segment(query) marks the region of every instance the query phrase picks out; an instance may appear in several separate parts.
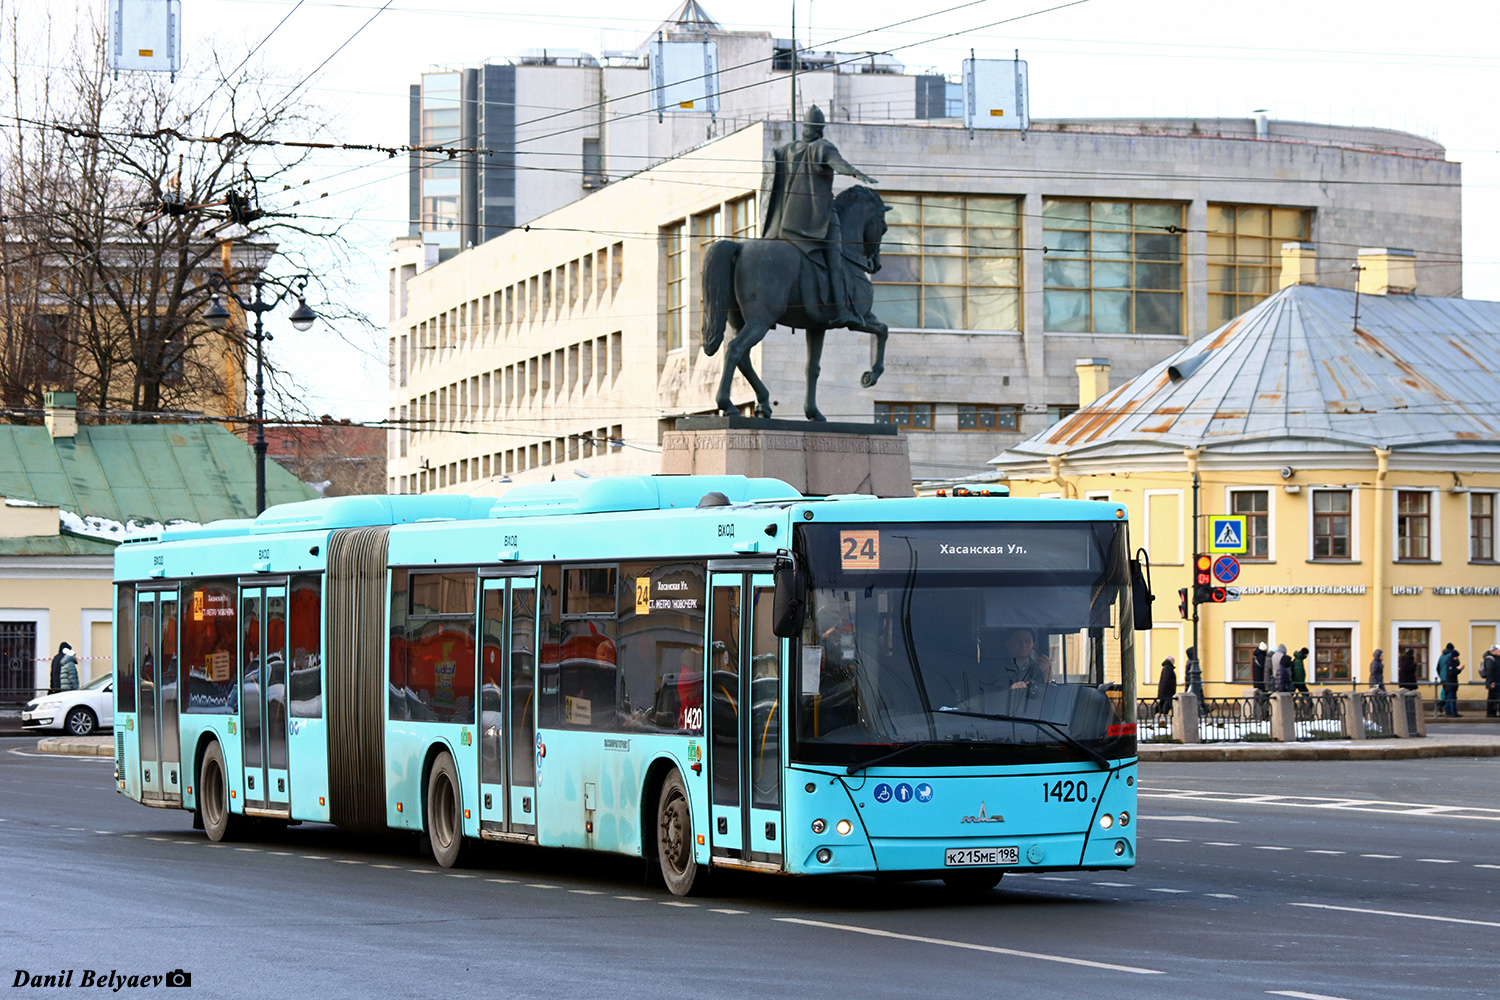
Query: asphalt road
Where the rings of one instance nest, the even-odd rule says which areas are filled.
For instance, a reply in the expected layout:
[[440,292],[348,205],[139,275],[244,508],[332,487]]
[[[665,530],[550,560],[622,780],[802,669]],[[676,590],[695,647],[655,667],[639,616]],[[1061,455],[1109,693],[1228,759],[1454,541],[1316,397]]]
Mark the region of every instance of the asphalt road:
[[[369,843],[320,825],[294,828],[272,840],[212,846],[183,813],[143,808],[113,792],[110,759],[36,756],[33,740],[0,739],[0,854],[8,863],[0,891],[0,982],[74,969],[72,990],[28,989],[24,995],[74,995],[88,970],[106,977],[189,971],[193,996],[214,997],[645,997],[1002,997],[1243,998],[1277,996],[1369,1000],[1500,996],[1500,760],[1454,758],[1418,761],[1143,765],[1140,866],[1126,874],[1008,875],[997,890],[976,899],[957,899],[937,883],[883,884],[867,879],[726,878],[713,897],[682,901],[645,879],[638,861],[553,851],[485,849],[474,868],[445,873],[402,840]],[[158,994],[163,987],[124,987],[116,995]]]

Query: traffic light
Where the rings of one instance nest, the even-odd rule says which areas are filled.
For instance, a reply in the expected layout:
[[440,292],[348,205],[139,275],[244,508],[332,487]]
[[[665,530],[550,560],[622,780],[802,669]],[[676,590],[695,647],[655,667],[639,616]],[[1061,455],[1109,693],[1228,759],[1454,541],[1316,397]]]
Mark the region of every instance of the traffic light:
[[1179,610],[1180,616],[1184,619],[1190,618],[1189,605],[1189,600],[1190,594],[1188,588],[1179,588],[1178,592],[1179,596]]
[[1211,572],[1213,557],[1207,554],[1196,554],[1195,559],[1195,570],[1192,600],[1194,604],[1211,603],[1224,603],[1227,599],[1227,591],[1224,587],[1215,585]]

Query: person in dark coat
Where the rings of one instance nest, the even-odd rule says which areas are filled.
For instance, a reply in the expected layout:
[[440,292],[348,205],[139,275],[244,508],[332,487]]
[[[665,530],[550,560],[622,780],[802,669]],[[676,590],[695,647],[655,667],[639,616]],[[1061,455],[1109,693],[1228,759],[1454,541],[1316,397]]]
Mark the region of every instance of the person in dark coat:
[[64,659],[73,651],[69,643],[62,642],[57,653],[51,660],[48,690],[47,694],[55,694],[62,690],[62,667]]
[[1157,713],[1166,714],[1171,712],[1173,708],[1173,700],[1177,691],[1177,677],[1175,667],[1175,659],[1169,655],[1162,663],[1159,676],[1157,692]]
[[1252,683],[1256,691],[1268,691],[1265,674],[1268,649],[1266,643],[1262,641],[1252,653],[1252,661],[1251,665]]
[[1500,716],[1500,644],[1494,644],[1484,655],[1481,668],[1481,675],[1486,681],[1486,717]]
[[1435,687],[1435,694],[1438,704],[1438,710],[1444,714],[1448,714],[1448,689],[1445,682],[1450,661],[1456,656],[1455,648],[1451,642],[1446,644],[1437,661],[1433,676]]
[[1309,693],[1306,681],[1306,661],[1309,651],[1307,647],[1303,647],[1292,657],[1291,672],[1292,690],[1302,693]]
[[63,692],[77,690],[79,686],[78,663],[71,646],[67,643],[63,643],[60,650],[62,657],[59,667],[59,691]]
[[1408,648],[1401,652],[1398,661],[1398,688],[1414,691],[1418,690],[1417,677],[1417,667],[1414,649]]
[[1444,659],[1440,659],[1440,677],[1442,684],[1442,695],[1445,715],[1449,717],[1457,717],[1461,714],[1457,711],[1457,697],[1461,674],[1461,661],[1459,653],[1450,642],[1445,652]]
[[1382,649],[1375,649],[1369,667],[1369,680],[1371,689],[1383,691],[1385,687],[1384,682],[1385,668]]
[[1292,688],[1292,658],[1288,653],[1284,644],[1279,644],[1271,659],[1273,665],[1271,674],[1268,678],[1270,687],[1277,692],[1290,692]]

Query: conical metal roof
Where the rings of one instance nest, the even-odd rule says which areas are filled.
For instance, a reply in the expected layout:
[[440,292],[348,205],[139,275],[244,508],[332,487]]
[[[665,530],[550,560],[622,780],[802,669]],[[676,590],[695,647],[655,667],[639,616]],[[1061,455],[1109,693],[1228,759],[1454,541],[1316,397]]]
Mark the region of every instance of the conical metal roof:
[[1074,459],[1153,454],[1198,447],[1211,448],[1215,454],[1361,450],[1377,447],[1440,453],[1494,453],[1500,440],[1500,302],[1404,295],[1360,295],[1347,291],[1300,284],[1284,289],[1212,334],[1168,357],[1066,419],[1010,448],[990,463],[1002,469],[1065,454]]

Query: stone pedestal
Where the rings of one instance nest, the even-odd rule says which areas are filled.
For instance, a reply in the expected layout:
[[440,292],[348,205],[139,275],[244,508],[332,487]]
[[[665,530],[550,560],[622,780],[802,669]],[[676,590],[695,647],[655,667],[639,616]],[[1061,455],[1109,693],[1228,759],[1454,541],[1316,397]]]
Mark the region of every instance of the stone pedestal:
[[663,435],[662,474],[739,475],[781,479],[808,496],[863,493],[879,496],[913,496],[908,445],[895,426],[750,418],[739,416],[690,417],[679,420],[676,429]]

